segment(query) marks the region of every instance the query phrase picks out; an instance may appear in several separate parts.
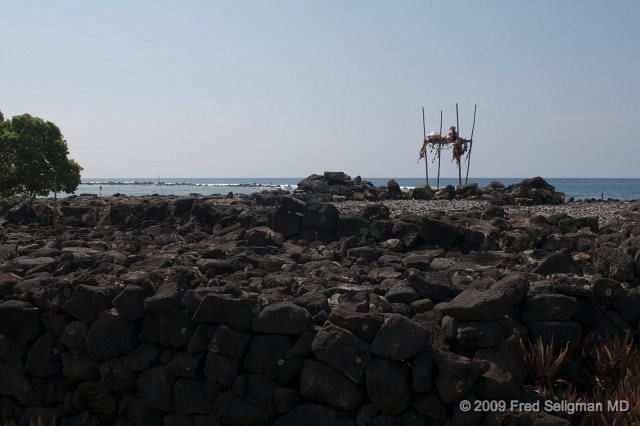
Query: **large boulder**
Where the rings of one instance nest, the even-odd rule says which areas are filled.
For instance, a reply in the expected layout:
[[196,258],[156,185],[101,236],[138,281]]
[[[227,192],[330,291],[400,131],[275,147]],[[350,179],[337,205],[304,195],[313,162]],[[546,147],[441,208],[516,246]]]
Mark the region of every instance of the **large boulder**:
[[285,302],[270,305],[264,308],[252,322],[252,327],[253,331],[262,333],[283,334],[299,334],[303,332],[311,320],[311,316],[307,310],[294,304]]
[[175,382],[175,378],[166,372],[164,366],[157,366],[142,373],[137,380],[137,390],[143,402],[150,407],[163,411],[168,411],[172,410],[174,398],[173,389]]
[[571,356],[574,351],[580,344],[582,336],[582,327],[579,323],[566,321],[541,321],[539,322],[532,322],[527,324],[528,330],[528,336],[531,341],[535,341],[540,338],[545,346],[553,343],[554,349],[554,353],[558,353],[567,347]]
[[143,343],[158,344],[177,349],[182,349],[187,347],[195,330],[196,325],[192,319],[192,314],[183,310],[170,314],[147,314],[144,318],[140,329],[139,338]]
[[356,383],[360,383],[363,378],[367,364],[371,358],[371,353],[367,343],[348,331],[331,323],[326,323],[323,327],[317,334],[312,344],[312,349],[315,356],[318,360],[322,361],[331,367],[341,372]]
[[521,273],[511,273],[502,278],[501,280],[491,285],[490,289],[501,291],[506,294],[512,306],[514,306],[521,302],[527,294],[530,288],[530,283]]
[[445,314],[462,321],[489,321],[499,319],[508,313],[511,308],[511,304],[507,295],[501,291],[489,289],[490,290],[480,291],[473,289],[468,289],[461,293],[457,296],[442,309]]
[[364,233],[368,230],[369,225],[368,221],[360,217],[354,216],[341,216],[338,223],[337,234],[338,238],[354,236],[357,237],[362,237]]
[[422,184],[417,186],[413,189],[412,196],[414,199],[423,200],[431,200],[435,197],[433,189],[429,185],[425,184]]
[[303,217],[304,223],[304,229],[314,231],[321,232],[327,234],[336,234],[337,232],[339,220],[339,213],[337,209],[333,204],[317,202],[310,202],[305,204]]
[[357,312],[353,311],[347,307],[338,306],[330,312],[329,321],[334,324],[353,333],[360,338],[366,341],[370,341],[374,339],[386,319],[383,314],[376,312]]
[[368,363],[366,370],[366,378],[367,392],[373,404],[386,414],[393,415],[399,414],[407,408],[411,402],[411,371],[408,366],[402,363],[381,358],[375,358]]
[[[300,235],[302,231],[302,216],[296,213],[280,212],[275,212],[268,215],[268,222],[272,227],[275,232],[281,234],[285,237],[290,237]],[[283,245],[281,241],[279,245]]]
[[622,289],[619,293],[612,306],[628,321],[637,321],[640,317],[640,288],[632,288],[630,289]]
[[346,182],[351,182],[351,177],[343,172],[336,172],[324,171],[324,177],[326,181],[329,185],[344,185],[349,184]]
[[458,247],[462,239],[464,231],[460,226],[450,223],[442,221],[430,219],[427,217],[423,217],[420,221],[419,225],[421,230],[420,234],[423,240],[428,244],[433,244],[442,247],[449,248]]
[[235,299],[224,295],[208,294],[203,299],[193,317],[193,321],[197,323],[226,323],[238,331],[245,331],[251,329],[251,321],[260,311],[257,301],[250,299]]
[[278,195],[275,206],[277,211],[281,213],[303,213],[304,209],[304,202],[295,197],[288,195],[282,195]]
[[435,355],[435,360],[439,368],[440,376],[436,382],[442,401],[448,404],[453,404],[470,391],[478,378],[489,370],[490,366],[489,362],[482,360],[475,361],[453,353],[445,351],[438,351]]
[[572,273],[580,276],[584,275],[582,269],[576,261],[571,257],[571,249],[566,248],[554,253],[553,253],[546,258],[535,268],[530,272],[533,273],[545,276],[558,273]]
[[263,374],[273,380],[278,380],[282,385],[287,385],[293,381],[298,375],[303,365],[303,359],[292,354],[292,343],[288,336],[279,334],[271,335],[261,335],[254,336],[252,340],[247,353],[244,359],[244,365],[245,369],[255,374]]
[[607,247],[600,247],[594,251],[593,256],[594,264],[602,270],[602,272],[612,279],[618,281],[633,281],[633,257],[623,249]]
[[429,332],[416,323],[401,315],[393,315],[388,318],[382,326],[372,343],[370,350],[374,355],[393,360],[404,360],[412,357],[423,349],[429,340]]
[[40,320],[42,310],[27,302],[15,300],[10,300],[0,304],[0,334],[17,340],[19,344],[25,345],[32,341],[40,335],[42,328]]
[[490,349],[482,349],[475,352],[473,359],[476,361],[484,361],[489,362],[490,366],[488,370],[481,376],[477,380],[473,391],[476,396],[483,400],[507,400],[514,397],[520,393],[523,382],[526,378],[526,373],[512,357],[512,354],[502,348],[492,348]]
[[213,412],[214,405],[215,401],[221,392],[221,386],[217,386],[205,379],[191,379],[181,378],[175,383],[174,388],[175,401],[174,402],[174,409],[176,413],[185,414],[208,414]]
[[44,378],[60,372],[62,369],[61,357],[64,347],[53,333],[47,333],[39,338],[33,345],[27,356],[25,367],[25,371],[32,376]]
[[341,410],[348,411],[353,409],[359,406],[365,394],[360,387],[341,373],[320,362],[308,358],[304,363],[300,377],[300,392],[306,400],[316,402],[323,402]]
[[389,220],[390,216],[390,210],[385,204],[369,204],[365,206],[361,212],[361,218],[371,221],[380,220]]
[[111,308],[113,299],[118,293],[118,288],[114,286],[102,287],[98,286],[78,285],[61,309],[82,321],[91,323],[95,321],[99,315],[104,309]]
[[134,348],[138,343],[138,338],[139,328],[137,324],[127,321],[119,316],[115,309],[110,309],[102,312],[91,326],[87,335],[87,349],[90,356],[97,360],[103,360],[126,354]]
[[[421,298],[427,298],[433,300],[439,300],[454,297],[460,294],[463,289],[462,287],[453,283],[450,277],[446,274],[428,274],[426,277],[421,274],[409,272],[408,277],[409,283],[412,289],[418,293]],[[434,259],[436,264],[438,259]]]
[[[249,347],[252,336],[252,332],[238,332],[225,324],[221,324],[215,328],[215,331],[207,346],[208,351],[215,353],[220,353],[239,358],[245,355]],[[205,334],[207,337],[207,342],[209,334],[205,327]]]
[[537,294],[525,298],[519,318],[520,323],[526,323],[536,321],[567,321],[575,312],[578,306],[576,299],[572,297],[560,294]]
[[387,188],[389,195],[392,199],[396,199],[401,198],[403,194],[401,189],[399,185],[394,179],[388,181]]

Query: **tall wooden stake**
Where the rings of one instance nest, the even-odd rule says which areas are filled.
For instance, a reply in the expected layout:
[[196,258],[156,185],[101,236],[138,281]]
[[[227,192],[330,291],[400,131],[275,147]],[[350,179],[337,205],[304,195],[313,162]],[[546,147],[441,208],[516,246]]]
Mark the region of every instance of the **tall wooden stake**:
[[[458,103],[456,103],[456,122],[457,126],[456,126],[458,137],[459,139],[460,137],[459,119],[458,110]],[[459,185],[461,185],[461,165],[459,157],[457,160],[458,164],[459,174]]]
[[58,211],[57,206],[57,176],[54,175],[54,203],[53,220],[53,224],[54,228],[57,224],[57,220],[58,218],[57,215]]
[[[438,143],[437,153],[438,159],[438,165],[437,184],[437,189],[439,189],[440,166],[441,148],[442,146],[441,139]],[[441,111],[440,130],[440,135],[442,138],[442,109]]]
[[[425,146],[425,164],[426,178],[426,182],[427,186],[429,186],[428,175],[428,159],[427,154],[428,150],[428,146]],[[424,140],[426,143],[426,129],[425,120],[424,107],[422,107],[423,119],[423,128]]]
[[465,183],[467,183],[468,179],[469,170],[471,154],[472,147],[473,141],[473,136],[475,125],[476,116],[477,104],[474,107],[474,115],[472,129],[470,140],[470,144],[467,162],[467,170],[466,174]]

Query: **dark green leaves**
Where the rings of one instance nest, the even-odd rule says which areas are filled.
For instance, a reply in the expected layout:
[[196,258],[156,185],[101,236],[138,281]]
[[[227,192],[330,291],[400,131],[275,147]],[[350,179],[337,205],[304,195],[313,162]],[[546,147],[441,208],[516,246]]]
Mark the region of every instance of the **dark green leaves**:
[[[59,128],[53,123],[45,121],[39,118],[25,114],[6,121],[0,121],[0,196],[5,197],[17,194],[48,196],[50,192],[55,190],[70,193],[74,192],[80,183],[80,172],[82,168],[74,161],[67,158],[68,149]],[[54,181],[57,177],[57,188],[54,188]]]

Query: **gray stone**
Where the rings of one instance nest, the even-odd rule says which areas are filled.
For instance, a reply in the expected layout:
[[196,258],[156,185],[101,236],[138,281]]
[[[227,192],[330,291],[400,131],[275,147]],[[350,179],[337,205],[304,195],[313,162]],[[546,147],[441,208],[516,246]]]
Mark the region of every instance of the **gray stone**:
[[40,309],[27,302],[15,300],[11,300],[0,303],[0,334],[17,340],[18,344],[25,345],[36,339],[41,333],[40,317],[42,313]]
[[226,323],[238,331],[245,331],[251,329],[251,321],[259,312],[259,306],[256,300],[248,299],[235,299],[228,297],[211,294],[207,294],[204,298],[193,317],[193,321],[197,323]]
[[459,325],[457,329],[457,340],[464,346],[470,348],[482,348],[499,346],[503,340],[503,332],[501,323],[498,321],[490,321],[488,322],[464,322]]
[[291,303],[282,302],[269,305],[262,310],[257,317],[252,320],[252,329],[256,332],[278,334],[299,334],[303,332],[311,320],[311,316],[307,310],[301,307]]
[[87,334],[87,351],[91,357],[97,360],[102,360],[116,357],[127,353],[137,346],[139,329],[136,324],[125,320],[119,317],[115,309],[110,309],[102,312],[97,319],[91,326]]
[[94,322],[102,311],[112,306],[112,301],[118,292],[118,288],[113,286],[107,287],[90,286],[84,285],[78,285],[71,296],[62,307],[63,310],[80,320],[89,323]]
[[303,363],[303,359],[299,357],[292,355],[291,350],[292,345],[288,336],[284,335],[258,335],[252,339],[248,352],[244,359],[244,367],[248,370],[256,374],[264,374],[271,379],[278,380],[282,385],[287,385],[296,378],[302,367]]
[[532,273],[547,276],[552,274],[561,273],[570,273],[582,276],[583,274],[582,268],[579,265],[571,256],[571,249],[567,248],[551,254],[547,257],[537,266],[530,272]]
[[207,414],[213,412],[214,404],[216,399],[221,393],[222,387],[213,384],[205,379],[193,379],[181,378],[175,383],[173,391],[175,397],[174,404],[174,409],[176,413],[187,414]]
[[439,367],[440,375],[436,382],[437,387],[443,402],[449,404],[455,403],[464,395],[470,391],[478,378],[490,369],[490,363],[486,361],[476,361],[445,351],[438,351],[435,355],[435,360]]
[[445,306],[443,310],[445,314],[462,321],[489,321],[499,319],[508,313],[511,308],[508,296],[504,293],[500,291],[491,289],[483,291],[478,291],[473,289],[469,289],[461,293]]
[[81,321],[73,321],[68,324],[62,334],[60,335],[59,340],[72,351],[78,353],[87,353],[87,336],[89,328],[89,324]]
[[568,346],[570,356],[580,344],[582,336],[582,327],[579,323],[571,322],[548,321],[542,322],[532,322],[527,324],[529,331],[528,336],[531,341],[537,341],[538,338],[541,338],[544,345],[551,345],[553,341],[554,353],[558,353]]
[[164,366],[157,366],[142,373],[137,380],[137,387],[141,400],[150,407],[166,412],[171,410],[173,405],[173,388],[175,383],[175,379],[165,371]]
[[525,298],[519,318],[520,323],[526,323],[536,321],[567,321],[576,311],[578,304],[575,298],[559,294],[539,294]]
[[136,285],[131,285],[124,289],[112,302],[113,306],[121,317],[129,321],[133,321],[144,316],[144,310],[145,294],[141,287]]
[[215,330],[215,332],[208,346],[208,350],[211,352],[225,354],[234,357],[243,357],[247,352],[253,333],[251,332],[239,332],[224,324],[220,324]]
[[179,377],[198,379],[203,377],[203,369],[205,362],[205,354],[200,354],[190,355],[186,351],[182,351],[172,359],[165,366],[166,372],[174,376]]
[[336,408],[347,411],[351,410],[359,406],[365,393],[352,381],[337,371],[322,363],[311,359],[307,359],[302,369],[300,379],[301,383],[300,388],[300,392],[306,400],[314,402],[324,402]]
[[37,340],[33,345],[27,356],[25,367],[26,372],[32,376],[44,378],[62,371],[61,355],[65,349],[54,334],[50,333],[46,333]]
[[393,315],[388,318],[382,326],[372,343],[370,349],[373,354],[393,360],[402,360],[411,358],[425,347],[429,340],[429,332],[416,323],[405,317],[400,315]]
[[204,374],[209,380],[215,384],[219,384],[230,387],[237,376],[241,363],[239,358],[235,358],[227,355],[208,352],[206,359],[206,363],[204,367]]
[[412,406],[421,413],[438,422],[445,422],[447,419],[447,412],[446,408],[440,399],[433,393],[428,393],[430,394],[417,396],[412,402]]
[[347,330],[327,322],[317,334],[311,347],[316,358],[333,368],[341,372],[356,383],[360,383],[364,375],[367,364],[371,358],[371,354],[368,344]]
[[640,317],[640,288],[632,288],[630,289],[624,289],[620,290],[612,306],[628,321],[637,321]]
[[371,400],[383,413],[391,415],[399,414],[407,408],[411,402],[411,395],[410,384],[411,372],[409,368],[404,364],[382,358],[374,358],[368,364],[366,370],[366,380],[367,392]]

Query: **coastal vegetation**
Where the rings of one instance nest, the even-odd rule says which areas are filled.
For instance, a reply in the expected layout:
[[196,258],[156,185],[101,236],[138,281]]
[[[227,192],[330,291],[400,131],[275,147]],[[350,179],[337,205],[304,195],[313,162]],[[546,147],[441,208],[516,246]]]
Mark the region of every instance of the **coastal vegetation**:
[[80,174],[82,167],[72,159],[68,158],[69,151],[60,129],[54,123],[26,114],[16,116],[6,121],[0,111],[0,197],[6,197],[14,195],[43,196],[48,196],[50,192],[60,192],[73,193],[80,183]]
[[[525,361],[530,377],[535,384],[537,394],[546,402],[559,403],[565,402],[568,407],[588,407],[584,410],[577,409],[560,411],[557,415],[570,421],[572,425],[585,426],[589,425],[602,426],[614,425],[625,426],[640,426],[640,360],[637,349],[629,331],[623,340],[616,334],[612,339],[608,336],[603,340],[597,340],[595,333],[584,339],[581,350],[572,360],[566,359],[568,347],[560,351],[559,355],[554,355],[553,341],[550,345],[545,345],[540,338],[534,343],[529,340],[527,348],[521,339],[521,346],[525,354]],[[563,363],[565,371],[570,364],[580,369],[575,379],[568,383],[561,373]],[[620,410],[609,410],[610,402],[622,401],[626,403]]]

